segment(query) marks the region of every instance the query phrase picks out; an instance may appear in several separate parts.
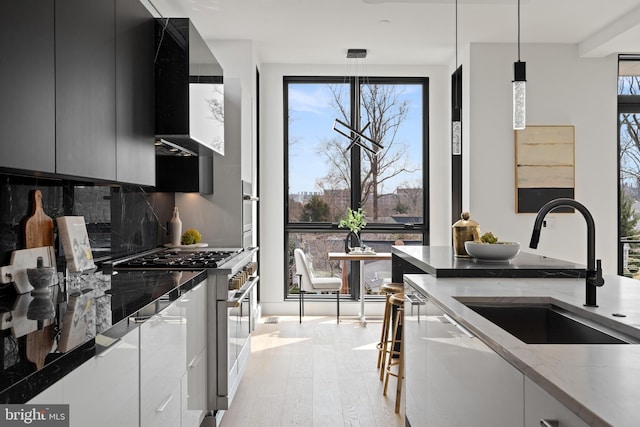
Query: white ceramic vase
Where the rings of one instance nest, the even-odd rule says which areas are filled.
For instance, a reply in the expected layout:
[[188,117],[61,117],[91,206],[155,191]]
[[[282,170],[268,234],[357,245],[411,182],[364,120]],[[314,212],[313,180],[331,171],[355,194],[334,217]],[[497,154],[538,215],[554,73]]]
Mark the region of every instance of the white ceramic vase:
[[176,246],[181,244],[182,230],[182,222],[180,218],[178,208],[174,206],[174,212],[169,224],[169,230],[171,238],[171,244]]

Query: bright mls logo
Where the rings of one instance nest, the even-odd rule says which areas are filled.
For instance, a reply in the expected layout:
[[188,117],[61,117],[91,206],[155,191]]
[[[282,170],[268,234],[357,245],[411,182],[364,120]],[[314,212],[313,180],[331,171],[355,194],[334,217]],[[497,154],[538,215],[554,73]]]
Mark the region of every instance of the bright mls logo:
[[69,405],[21,405],[13,404],[11,405],[0,405],[0,425],[5,426],[23,426],[27,425],[31,426],[50,427],[69,427]]

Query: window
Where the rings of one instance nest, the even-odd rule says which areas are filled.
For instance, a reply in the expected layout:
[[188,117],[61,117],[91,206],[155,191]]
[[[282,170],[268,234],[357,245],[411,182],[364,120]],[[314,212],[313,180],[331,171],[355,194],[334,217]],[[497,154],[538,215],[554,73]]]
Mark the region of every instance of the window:
[[618,129],[619,161],[618,167],[619,181],[619,228],[618,274],[640,279],[640,228],[638,223],[640,218],[638,203],[640,199],[640,58],[623,56],[619,60],[618,95],[618,115],[619,125]]
[[[389,252],[395,242],[406,244],[423,244],[428,241],[427,142],[427,94],[428,78],[284,77],[285,137],[285,198],[286,202],[285,235],[287,256],[285,296],[298,291],[292,251],[300,246],[311,257],[315,274],[342,277],[344,281],[343,293],[358,299],[359,267],[328,261],[327,252],[343,252],[347,230],[337,227],[348,208],[362,208],[366,214],[367,225],[361,233],[363,243],[378,252]],[[377,294],[384,280],[390,280],[391,263],[379,261],[365,264],[365,287],[367,294]],[[334,130],[334,125],[344,132],[350,133],[336,119],[359,131],[382,147],[363,141],[371,150],[362,147]]]

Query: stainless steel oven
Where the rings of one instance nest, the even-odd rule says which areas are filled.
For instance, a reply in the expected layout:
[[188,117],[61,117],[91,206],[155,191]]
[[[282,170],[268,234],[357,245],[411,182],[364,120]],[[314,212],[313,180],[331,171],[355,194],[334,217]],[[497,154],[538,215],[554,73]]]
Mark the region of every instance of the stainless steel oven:
[[[217,393],[217,403],[218,409],[227,409],[236,393],[251,352],[250,334],[253,329],[253,322],[252,313],[254,309],[256,286],[260,278],[254,272],[256,263],[250,263],[247,270],[252,274],[242,280],[238,290],[231,290],[229,298],[225,301],[219,301],[218,311],[219,317],[226,316],[226,330],[227,336],[220,339],[220,343],[227,342],[226,360],[218,358],[218,371],[226,370],[226,375],[218,375],[217,391],[226,390],[226,393]],[[235,287],[235,281],[232,277],[229,287]]]

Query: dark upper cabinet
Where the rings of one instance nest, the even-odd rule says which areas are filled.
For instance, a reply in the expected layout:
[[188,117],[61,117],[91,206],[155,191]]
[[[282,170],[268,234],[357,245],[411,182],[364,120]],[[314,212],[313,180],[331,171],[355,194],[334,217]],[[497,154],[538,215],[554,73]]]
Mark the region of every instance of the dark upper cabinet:
[[79,178],[83,180],[131,183],[151,186],[155,184],[154,111],[154,82],[155,20],[138,0],[59,0],[53,1],[21,0],[0,2],[0,51],[4,57],[0,69],[0,89],[4,100],[0,104],[0,167]]
[[56,122],[56,170],[57,174],[108,180],[116,180],[116,147],[115,32],[114,28],[115,10],[114,0],[55,0],[55,36]]
[[0,68],[0,86],[3,100],[0,104],[0,126],[1,130],[0,151],[0,167],[55,172],[55,118],[54,29],[54,2],[36,0],[0,1],[0,51],[2,55],[2,64]]
[[116,141],[117,159],[116,180],[121,182],[155,186],[155,149],[154,144],[155,124],[154,117],[154,47],[155,41],[154,18],[139,0],[115,0],[116,70]]

